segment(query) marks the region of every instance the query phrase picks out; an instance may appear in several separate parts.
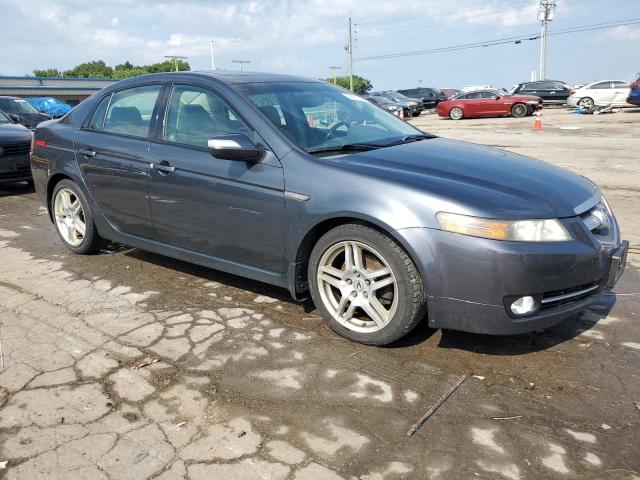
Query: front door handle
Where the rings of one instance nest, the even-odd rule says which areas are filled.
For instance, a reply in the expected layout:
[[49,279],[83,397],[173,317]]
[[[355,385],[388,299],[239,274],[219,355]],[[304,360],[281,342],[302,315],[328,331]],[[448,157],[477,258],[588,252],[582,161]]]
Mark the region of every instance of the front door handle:
[[89,157],[94,157],[96,156],[96,152],[92,150],[86,149],[79,149],[78,152],[83,155]]
[[150,166],[152,169],[157,170],[164,173],[171,173],[175,172],[175,166],[170,166],[167,162],[161,163],[151,163]]

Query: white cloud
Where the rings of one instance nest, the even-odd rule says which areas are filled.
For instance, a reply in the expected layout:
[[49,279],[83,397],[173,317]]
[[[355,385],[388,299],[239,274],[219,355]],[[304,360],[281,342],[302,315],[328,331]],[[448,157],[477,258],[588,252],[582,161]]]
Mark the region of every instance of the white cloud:
[[113,27],[117,27],[118,26],[120,22],[120,18],[118,17],[113,17],[111,20],[111,24]]
[[623,42],[632,41],[640,41],[640,28],[636,27],[626,26],[619,26],[607,31],[600,34],[599,39],[607,41]]

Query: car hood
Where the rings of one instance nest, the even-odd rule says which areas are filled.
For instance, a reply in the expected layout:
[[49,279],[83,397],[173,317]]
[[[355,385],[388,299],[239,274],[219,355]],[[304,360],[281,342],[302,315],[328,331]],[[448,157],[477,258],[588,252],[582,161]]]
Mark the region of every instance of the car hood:
[[501,150],[460,141],[441,138],[435,138],[333,158],[341,167],[369,176],[423,193],[430,197],[430,208],[439,209],[490,218],[523,219],[572,217],[576,215],[574,208],[594,195],[597,188],[590,180],[569,171],[538,160]]
[[0,145],[7,143],[15,143],[23,141],[26,142],[30,142],[32,134],[25,126],[18,124],[0,124]]

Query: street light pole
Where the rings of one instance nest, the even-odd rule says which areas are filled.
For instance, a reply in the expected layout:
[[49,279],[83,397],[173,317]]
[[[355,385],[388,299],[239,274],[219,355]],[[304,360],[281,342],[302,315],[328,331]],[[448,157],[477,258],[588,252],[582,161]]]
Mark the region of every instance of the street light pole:
[[236,63],[240,64],[240,72],[243,72],[243,65],[251,63],[250,61],[246,60],[232,60],[232,63]]
[[541,37],[540,60],[540,71],[539,80],[546,80],[546,64],[547,36],[548,22],[554,19],[556,3],[556,0],[540,0],[538,18],[541,22]]
[[214,42],[212,38],[210,41],[210,50],[211,62],[211,66],[212,70],[216,70],[214,56]]
[[333,74],[333,80],[334,86],[336,83],[336,71],[342,68],[339,66],[330,66],[329,68],[332,70]]
[[353,50],[352,27],[352,20],[349,16],[349,27],[348,44],[344,49],[347,50],[349,57],[349,87],[350,91],[353,91]]

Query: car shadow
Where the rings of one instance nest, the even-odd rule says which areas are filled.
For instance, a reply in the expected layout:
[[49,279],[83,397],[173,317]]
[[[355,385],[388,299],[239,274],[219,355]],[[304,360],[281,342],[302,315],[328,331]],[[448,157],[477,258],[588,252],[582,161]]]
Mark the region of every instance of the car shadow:
[[[520,355],[544,350],[586,333],[586,339],[590,329],[609,314],[616,301],[615,295],[602,297],[585,312],[580,313],[543,332],[506,336],[495,336],[448,330],[443,330],[437,348],[465,350],[471,352],[497,356]],[[135,248],[117,244],[111,244],[104,253],[120,252],[128,257],[186,274],[196,276],[206,281],[217,282],[226,286],[244,290],[256,295],[264,295],[294,306],[302,307],[306,315],[317,310],[310,299],[299,302],[294,300],[286,289],[227,273]],[[426,316],[410,334],[384,348],[399,349],[411,347],[421,344],[437,333],[437,329],[429,328]]]
[[31,184],[27,182],[17,182],[19,183],[0,184],[0,198],[11,196],[26,195],[34,192],[35,190]]

